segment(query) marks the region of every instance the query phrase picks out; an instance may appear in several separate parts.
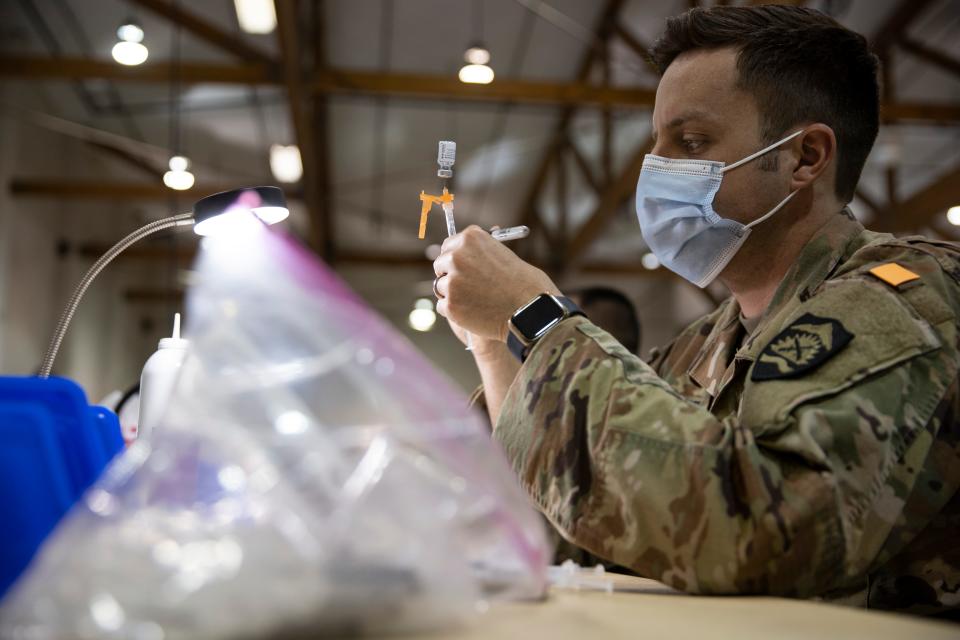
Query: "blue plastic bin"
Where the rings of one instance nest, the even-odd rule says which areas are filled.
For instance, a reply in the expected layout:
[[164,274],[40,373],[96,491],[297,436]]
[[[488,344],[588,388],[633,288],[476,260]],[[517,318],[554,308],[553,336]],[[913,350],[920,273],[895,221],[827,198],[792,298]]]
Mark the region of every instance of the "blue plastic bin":
[[102,407],[88,405],[83,389],[70,380],[59,378],[0,377],[0,599],[29,563],[44,540],[70,508],[100,475],[110,460],[124,448],[117,415]]

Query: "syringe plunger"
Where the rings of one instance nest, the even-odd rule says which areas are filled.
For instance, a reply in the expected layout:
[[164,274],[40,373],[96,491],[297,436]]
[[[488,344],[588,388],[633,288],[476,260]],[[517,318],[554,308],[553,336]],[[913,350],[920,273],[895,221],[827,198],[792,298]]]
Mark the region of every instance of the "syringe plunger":
[[438,157],[437,161],[440,168],[437,175],[442,178],[452,178],[452,167],[455,163],[456,151],[456,142],[452,141],[439,141],[438,152]]

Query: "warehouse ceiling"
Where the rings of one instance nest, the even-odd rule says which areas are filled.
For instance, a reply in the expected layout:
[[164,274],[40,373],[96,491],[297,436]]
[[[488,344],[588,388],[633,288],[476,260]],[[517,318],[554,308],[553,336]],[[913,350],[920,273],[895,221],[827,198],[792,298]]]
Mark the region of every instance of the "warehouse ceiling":
[[[287,191],[300,202],[298,231],[327,259],[338,264],[407,265],[424,260],[424,244],[416,239],[420,190],[437,191],[436,146],[439,139],[455,139],[459,148],[454,181],[460,224],[529,224],[536,231],[526,255],[549,267],[645,273],[639,263],[644,247],[629,206],[642,154],[647,150],[651,102],[657,79],[643,55],[668,17],[697,2],[545,0],[278,0],[278,29],[267,36],[241,32],[232,1],[170,2],[163,0],[10,0],[0,3],[0,75],[12,90],[3,92],[2,108],[31,126],[83,141],[108,169],[90,179],[52,163],[48,172],[16,176],[9,186],[17,198],[49,198],[78,211],[136,211],[149,218],[160,217],[214,189],[273,182],[267,160],[270,144],[299,144],[305,162],[305,178]],[[867,36],[889,63],[884,99],[886,121],[852,207],[870,226],[898,232],[922,231],[950,239],[960,235],[943,216],[949,206],[960,205],[960,4],[953,0],[814,0],[807,2]],[[121,68],[109,58],[119,24],[131,17],[143,27],[150,57],[141,67]],[[479,39],[490,49],[496,79],[489,87],[464,86],[455,79],[465,48]],[[175,202],[159,178],[174,151],[191,157],[198,186]],[[89,253],[118,235],[113,231],[95,239]],[[429,241],[443,238],[442,224],[431,224]]]

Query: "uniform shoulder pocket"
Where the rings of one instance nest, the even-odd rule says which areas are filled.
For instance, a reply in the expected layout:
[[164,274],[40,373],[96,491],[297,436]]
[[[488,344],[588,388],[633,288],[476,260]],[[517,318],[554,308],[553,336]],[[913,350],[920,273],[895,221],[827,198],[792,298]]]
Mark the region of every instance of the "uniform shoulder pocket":
[[[778,377],[752,375],[754,368],[766,366],[758,358],[751,367],[740,404],[740,418],[753,428],[782,423],[793,410],[802,404],[823,397],[841,393],[868,378],[880,374],[912,359],[941,348],[941,341],[934,329],[892,290],[876,280],[858,276],[827,282],[817,294],[799,307],[783,326],[787,328],[811,316],[837,322],[850,336],[843,348],[813,367],[802,371],[799,375]],[[764,351],[769,352],[769,347],[778,345],[764,345]]]

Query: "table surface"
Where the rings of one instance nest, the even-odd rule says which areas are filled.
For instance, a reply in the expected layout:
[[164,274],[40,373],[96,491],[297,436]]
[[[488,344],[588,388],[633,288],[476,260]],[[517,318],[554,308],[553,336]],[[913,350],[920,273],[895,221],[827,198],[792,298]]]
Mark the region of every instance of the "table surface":
[[545,603],[496,603],[473,624],[455,632],[429,635],[431,639],[461,640],[487,638],[512,638],[562,640],[583,640],[595,638],[655,638],[713,640],[721,638],[750,639],[850,638],[911,640],[928,639],[959,640],[960,625],[929,620],[919,617],[873,611],[817,602],[767,597],[711,597],[680,594],[655,581],[616,575],[614,593],[553,588]]

